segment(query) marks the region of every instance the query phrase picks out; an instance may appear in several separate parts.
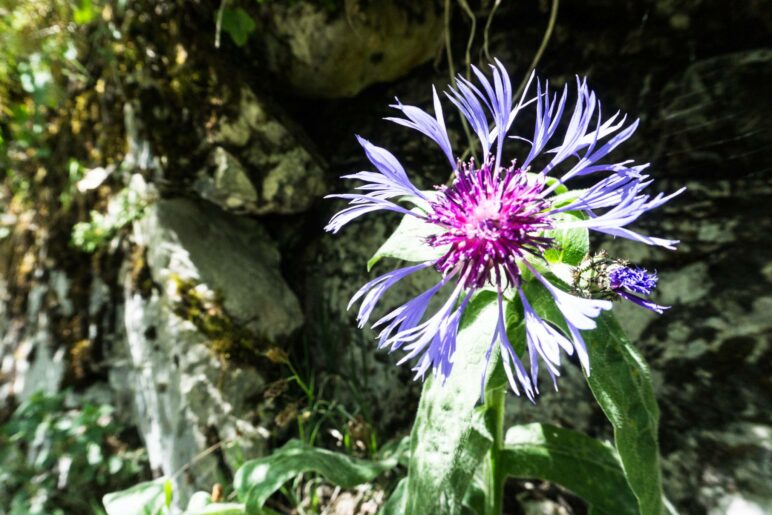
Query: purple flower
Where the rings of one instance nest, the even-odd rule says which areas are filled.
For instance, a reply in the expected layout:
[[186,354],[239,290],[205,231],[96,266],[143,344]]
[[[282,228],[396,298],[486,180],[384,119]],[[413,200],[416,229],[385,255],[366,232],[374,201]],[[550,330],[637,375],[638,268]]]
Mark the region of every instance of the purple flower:
[[[575,352],[586,373],[590,373],[590,363],[581,332],[596,328],[595,317],[612,306],[609,300],[585,298],[565,292],[566,285],[539,270],[546,270],[544,252],[557,246],[550,230],[584,228],[672,249],[677,241],[645,236],[626,228],[628,224],[682,192],[651,197],[643,191],[653,181],[641,173],[648,165],[633,165],[631,161],[603,162],[608,154],[633,134],[639,121],[629,122],[618,112],[603,122],[600,103],[584,79],[576,81],[577,98],[566,123],[561,123],[567,110],[568,86],[559,95],[537,79],[535,95],[528,100],[533,74],[520,100],[513,99],[511,81],[498,59],[492,66],[492,81],[475,67],[476,84],[459,76],[456,87],[447,89],[446,96],[469,124],[479,141],[482,160],[463,163],[454,159],[438,93],[433,87],[434,117],[416,106],[393,104],[403,116],[387,119],[418,131],[437,143],[453,169],[453,183],[428,193],[417,190],[394,155],[358,136],[358,140],[376,171],[362,171],[342,178],[362,181],[357,193],[329,196],[349,200],[349,206],[332,217],[325,229],[334,233],[364,213],[385,210],[415,217],[433,230],[424,243],[436,252],[436,258],[384,274],[366,284],[352,297],[352,303],[362,299],[357,319],[362,327],[385,292],[406,276],[431,267],[441,274],[438,283],[374,323],[380,328],[379,347],[406,352],[400,363],[414,360],[416,377],[423,378],[429,369],[442,379],[450,375],[460,322],[473,293],[487,287],[497,292],[499,317],[486,357],[498,342],[511,389],[519,395],[521,389],[531,401],[538,392],[537,375],[541,361],[554,381],[560,374],[561,351],[570,355]],[[566,323],[560,327],[543,320],[531,306],[522,288],[524,274],[534,277],[551,294]],[[520,302],[523,309],[530,374],[515,351],[505,331],[504,302]],[[634,295],[652,287],[657,277],[632,271],[615,275],[616,293],[644,306],[648,302]],[[594,186],[560,203],[556,200],[566,180],[590,175],[600,176]],[[527,108],[535,108],[536,122],[531,140],[508,134],[519,113]],[[504,157],[504,144],[509,138],[524,141],[531,147],[520,165]],[[436,313],[427,316],[428,304],[448,284],[456,285]],[[565,217],[567,211],[584,213],[582,217]]]
[[658,280],[656,273],[649,273],[646,269],[638,267],[617,266],[608,273],[609,284],[609,288],[619,296],[636,304],[652,311],[662,314],[669,307],[656,304],[635,294],[650,295],[655,288]]

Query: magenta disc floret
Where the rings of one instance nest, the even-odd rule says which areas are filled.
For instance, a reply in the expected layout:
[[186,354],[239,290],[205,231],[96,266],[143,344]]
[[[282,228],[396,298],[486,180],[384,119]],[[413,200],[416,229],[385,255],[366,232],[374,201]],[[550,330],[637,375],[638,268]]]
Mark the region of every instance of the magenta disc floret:
[[516,167],[514,163],[509,167],[495,170],[492,157],[478,169],[474,161],[458,164],[452,185],[440,187],[436,198],[430,203],[431,209],[428,220],[446,230],[427,239],[430,245],[436,247],[449,246],[447,251],[434,265],[444,275],[460,271],[461,282],[468,288],[480,288],[487,282],[500,287],[517,284],[519,275],[518,262],[526,253],[539,254],[549,247],[552,240],[542,235],[551,225],[545,213],[549,204],[540,196],[545,184],[543,178]]

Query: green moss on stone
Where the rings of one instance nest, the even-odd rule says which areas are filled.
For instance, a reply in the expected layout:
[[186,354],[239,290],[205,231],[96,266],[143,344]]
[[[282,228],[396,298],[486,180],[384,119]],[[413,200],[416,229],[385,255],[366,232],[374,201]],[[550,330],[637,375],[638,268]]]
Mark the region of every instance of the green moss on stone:
[[267,340],[232,319],[224,309],[222,299],[219,294],[212,295],[202,294],[197,288],[198,284],[192,280],[183,278],[177,274],[171,274],[170,279],[174,284],[179,298],[173,305],[174,314],[193,323],[197,329],[209,339],[209,347],[217,355],[229,361],[236,363],[249,363],[254,364],[256,356],[260,355],[268,345]]

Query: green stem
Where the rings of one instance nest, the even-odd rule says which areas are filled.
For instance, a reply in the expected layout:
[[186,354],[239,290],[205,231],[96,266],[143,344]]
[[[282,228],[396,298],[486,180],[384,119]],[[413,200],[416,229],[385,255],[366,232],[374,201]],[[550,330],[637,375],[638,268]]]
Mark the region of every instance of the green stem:
[[499,462],[500,452],[504,445],[504,437],[503,430],[506,393],[506,386],[492,389],[486,391],[485,405],[487,409],[486,418],[493,437],[493,443],[488,453],[486,472],[487,489],[488,493],[486,500],[485,515],[501,515],[503,499],[504,476],[501,471]]

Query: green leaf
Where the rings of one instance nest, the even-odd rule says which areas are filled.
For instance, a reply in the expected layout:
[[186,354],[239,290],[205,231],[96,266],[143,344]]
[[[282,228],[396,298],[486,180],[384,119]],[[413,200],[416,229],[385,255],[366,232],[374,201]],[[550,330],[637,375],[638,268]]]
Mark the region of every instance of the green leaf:
[[464,497],[461,512],[462,515],[476,515],[485,513],[486,502],[486,498],[489,494],[485,476],[486,468],[484,465],[477,468],[470,482]]
[[255,30],[256,25],[254,21],[244,9],[240,8],[233,9],[229,8],[224,8],[222,15],[222,29],[228,33],[236,45],[240,47],[245,45],[249,35]]
[[638,501],[641,513],[655,515],[665,513],[663,498],[658,446],[658,425],[659,413],[654,394],[649,369],[642,357],[625,336],[621,327],[612,313],[604,312],[597,320],[597,330],[583,333],[590,357],[591,373],[587,380],[596,399],[614,428],[615,443],[628,481]]
[[170,479],[167,479],[164,484],[164,503],[167,508],[171,506],[173,494],[173,485]]
[[407,491],[407,478],[402,478],[399,482],[386,502],[381,508],[378,515],[403,515],[406,511],[406,503],[407,499],[406,495]]
[[[442,256],[447,250],[443,247],[431,247],[426,242],[426,238],[438,233],[439,227],[411,215],[405,215],[395,230],[370,259],[367,264],[368,271],[384,257],[394,258],[414,262],[423,262],[436,259]],[[422,212],[417,207],[411,211]]]
[[613,448],[578,432],[545,424],[535,423],[512,427],[506,434],[506,446],[501,452],[501,469],[508,476],[522,478],[532,478],[550,481],[569,489],[587,501],[596,514],[615,515],[638,515],[638,509],[636,499],[626,481],[625,476]]
[[76,23],[81,25],[86,24],[93,20],[96,14],[92,0],[79,0],[73,10],[73,20]]
[[409,468],[405,514],[432,514],[459,513],[462,507],[464,496],[473,474],[492,443],[491,435],[485,426],[483,406],[477,407],[481,392],[481,378],[485,368],[485,354],[492,339],[498,311],[495,292],[482,291],[470,301],[459,331],[452,372],[444,384],[433,377],[428,378],[424,386],[411,438],[411,456]]
[[563,207],[569,205],[577,199],[588,190],[585,189],[577,189],[573,190],[568,190],[548,198],[553,209]]
[[245,505],[241,503],[212,503],[205,506],[193,510],[189,509],[184,512],[183,515],[241,515],[247,513]]
[[211,496],[208,492],[202,491],[196,491],[191,497],[188,503],[187,507],[186,512],[195,512],[196,510],[200,510],[213,503]]
[[372,461],[354,458],[346,455],[310,446],[300,441],[292,440],[269,456],[247,462],[237,470],[234,481],[234,485],[239,499],[246,504],[248,512],[259,512],[266,500],[286,482],[299,474],[307,472],[317,472],[330,482],[341,487],[349,488],[372,480],[383,472],[396,466],[397,458],[391,458],[380,461]]
[[[546,231],[545,236],[554,238],[556,246],[547,250],[544,255],[547,260],[552,263],[564,263],[575,266],[579,265],[587,255],[590,247],[589,238],[589,231],[585,228],[570,228],[566,229],[555,229]],[[579,212],[565,212],[554,215],[553,219],[557,221],[567,221],[582,220],[587,218]]]
[[128,513],[140,515],[157,515],[165,513],[166,509],[165,499],[166,501],[165,487],[167,479],[162,477],[153,481],[140,483],[128,489],[107,494],[103,498],[103,502],[107,515],[124,515]]

